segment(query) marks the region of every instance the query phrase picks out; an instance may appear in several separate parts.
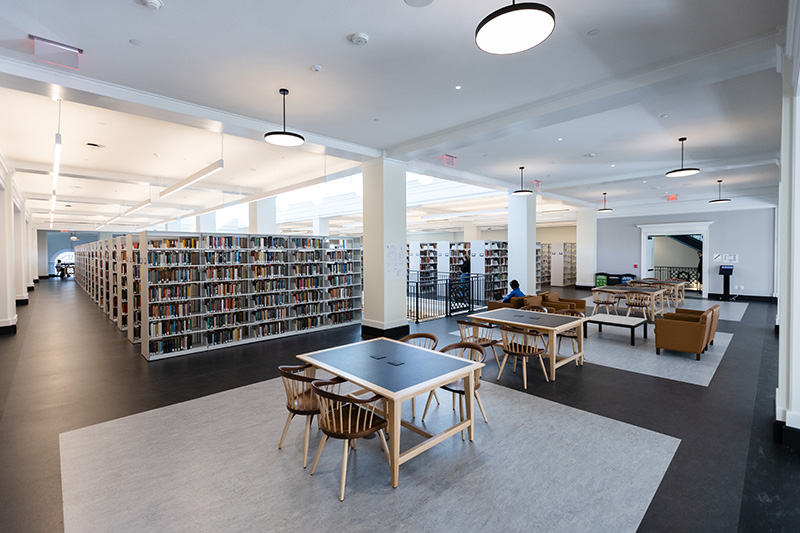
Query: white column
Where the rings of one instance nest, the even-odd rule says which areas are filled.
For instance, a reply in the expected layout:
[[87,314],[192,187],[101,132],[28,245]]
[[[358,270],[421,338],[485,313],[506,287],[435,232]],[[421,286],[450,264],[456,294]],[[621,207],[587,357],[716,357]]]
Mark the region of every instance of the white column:
[[776,420],[785,422],[787,427],[800,429],[800,387],[792,386],[800,383],[800,342],[794,337],[800,330],[800,312],[794,313],[794,302],[800,303],[800,222],[797,207],[800,200],[800,189],[797,185],[797,177],[800,172],[800,159],[796,157],[800,135],[800,116],[798,112],[798,100],[792,82],[797,65],[785,59],[782,70],[783,82],[782,136],[778,211],[779,223],[778,245],[779,249],[779,295],[778,310],[780,334],[779,338],[778,385],[776,392]]
[[203,233],[212,233],[216,232],[216,212],[213,212],[204,214],[195,217],[196,232]]
[[37,271],[38,277],[43,278],[49,277],[48,260],[47,231],[37,231],[38,252]]
[[[274,196],[265,199],[250,203],[249,206],[249,232],[253,234],[280,234],[280,228],[277,222],[277,212],[276,197]],[[315,232],[314,235],[319,235]]]
[[18,304],[27,304],[28,297],[26,277],[27,260],[25,251],[24,218],[24,214],[20,205],[13,203],[14,217],[13,227],[14,233],[14,264],[15,280],[14,284],[15,290],[15,298]]
[[[366,327],[383,330],[407,326],[405,263],[406,235],[406,164],[397,161],[385,159],[375,159],[362,164],[363,176],[363,216],[364,226],[363,241],[364,251],[365,309],[363,322]],[[387,262],[393,259],[396,263]]]
[[17,316],[16,310],[15,285],[13,215],[13,205],[11,185],[11,176],[3,173],[4,165],[0,164],[0,330],[4,333],[11,333],[16,332]]
[[28,290],[34,290],[34,281],[38,278],[36,277],[37,259],[37,243],[32,218],[29,216],[26,221],[26,227],[27,269]]
[[536,294],[536,194],[525,196],[515,196],[510,194],[508,201],[508,269],[509,282],[515,278],[520,284],[520,289],[526,294]]
[[481,240],[481,232],[479,227],[474,224],[470,222],[465,222],[463,232],[464,230],[464,234],[463,241],[470,242],[476,240]]
[[319,236],[330,236],[329,227],[329,218],[316,216],[312,220],[312,235]]
[[596,230],[597,228],[596,213],[593,208],[579,208],[577,215],[576,237],[577,255],[577,276],[576,285],[586,287],[594,287],[594,277],[597,267]]
[[165,225],[165,230],[169,232],[179,232],[181,231],[180,224],[178,221],[172,221],[174,222],[170,222]]

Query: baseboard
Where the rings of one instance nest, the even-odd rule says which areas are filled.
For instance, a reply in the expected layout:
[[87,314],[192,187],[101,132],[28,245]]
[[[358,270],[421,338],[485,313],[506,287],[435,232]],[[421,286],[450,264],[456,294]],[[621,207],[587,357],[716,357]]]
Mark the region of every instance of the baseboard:
[[35,285],[31,285],[27,287],[27,290],[30,291],[34,291],[35,289]]
[[[725,300],[726,301],[737,301],[752,302],[773,303],[777,303],[777,298],[770,296],[763,296],[741,295],[732,295],[730,300]],[[709,293],[707,298],[714,300],[724,300],[724,296],[723,294],[717,293]]]
[[589,285],[588,286],[582,285],[574,285],[575,289],[580,290],[590,290],[596,287]]
[[27,305],[29,304],[29,300],[27,298],[25,299],[16,299],[16,301],[15,301],[17,306],[22,306]]
[[388,329],[382,329],[364,325],[362,323],[362,338],[366,338],[387,337],[397,339],[409,334],[410,328],[408,324]]
[[774,327],[774,332],[776,335],[779,334],[779,326],[777,323]]
[[16,334],[17,330],[17,325],[11,325],[9,326],[0,326],[0,335],[11,335]]
[[781,444],[795,450],[800,451],[800,429],[787,426],[784,421],[775,420],[773,423],[773,439],[776,443]]
[[39,282],[39,278],[38,277],[32,281],[35,283],[38,283]]

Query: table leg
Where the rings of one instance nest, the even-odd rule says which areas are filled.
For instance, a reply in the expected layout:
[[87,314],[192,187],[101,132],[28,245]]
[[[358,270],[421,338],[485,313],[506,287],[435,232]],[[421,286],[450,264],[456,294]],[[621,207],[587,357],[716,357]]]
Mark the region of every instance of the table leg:
[[556,363],[556,351],[555,340],[557,336],[555,333],[550,333],[548,336],[548,350],[550,361],[550,365],[551,381],[555,381]]
[[475,401],[474,394],[474,372],[470,372],[464,381],[465,389],[465,399],[466,419],[469,420],[470,424],[468,428],[469,441],[473,441],[474,437],[474,405]]
[[630,341],[632,346],[636,345],[635,344],[635,327],[631,327],[630,330],[631,337]]
[[400,407],[396,401],[390,399],[386,399],[388,415],[388,428],[390,432],[389,444],[390,456],[391,482],[392,488],[398,487],[399,475],[400,438],[401,428],[401,411]]
[[577,344],[578,352],[582,354],[579,358],[580,365],[583,365],[584,359],[584,344],[583,340],[579,335],[577,338]]
[[644,335],[644,339],[647,339],[647,322],[643,323]]
[[588,324],[585,322],[584,321],[583,328],[583,337],[586,338],[587,338],[588,332]]

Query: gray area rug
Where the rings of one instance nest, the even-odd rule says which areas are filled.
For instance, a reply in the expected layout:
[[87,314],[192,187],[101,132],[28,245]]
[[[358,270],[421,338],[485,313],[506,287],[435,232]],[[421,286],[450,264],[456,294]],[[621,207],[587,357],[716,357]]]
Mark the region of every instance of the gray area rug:
[[[704,386],[709,385],[733,337],[731,333],[716,332],[714,344],[701,356],[701,360],[697,362],[695,354],[662,350],[660,355],[656,354],[655,342],[652,323],[648,325],[648,339],[642,339],[641,327],[636,329],[636,346],[630,346],[630,334],[628,329],[604,326],[603,332],[599,332],[596,324],[588,324],[589,332],[584,342],[584,350],[587,355],[585,360],[586,364],[596,364],[622,370]],[[562,352],[566,353],[571,349],[567,341],[562,341]]]
[[[679,307],[688,309],[701,310],[705,310],[710,308],[715,305],[720,305],[720,319],[740,322],[742,319],[748,307],[748,303],[744,302],[728,302],[698,298],[686,298],[684,302]],[[591,314],[594,308],[592,297],[587,297],[583,298],[587,303],[587,316]],[[623,310],[620,314],[624,315],[626,311],[624,300],[620,305]],[[675,310],[670,308],[667,312],[672,312]],[[642,316],[638,312],[635,316]]]
[[[390,488],[388,466],[377,440],[358,440],[358,450],[350,453],[345,501],[338,501],[342,441],[328,440],[315,476],[308,474],[321,433],[313,426],[308,470],[302,468],[303,417],[294,419],[282,451],[276,449],[286,416],[284,392],[279,378],[222,393],[60,434],[65,532],[150,531],[170,532],[223,531],[459,531],[635,531],[639,524],[679,444],[680,440],[485,382],[480,390],[490,423],[478,418],[475,441],[462,442],[458,434],[401,466],[399,488]],[[452,424],[455,416],[448,394],[440,390],[441,405],[432,408],[425,423],[434,430]],[[420,437],[404,429],[401,449],[417,444]]]

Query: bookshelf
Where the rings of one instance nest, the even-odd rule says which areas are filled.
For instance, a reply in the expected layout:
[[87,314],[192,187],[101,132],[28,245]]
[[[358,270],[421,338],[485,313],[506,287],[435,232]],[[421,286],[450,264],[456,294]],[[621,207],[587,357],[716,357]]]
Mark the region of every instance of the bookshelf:
[[487,300],[494,300],[501,299],[507,291],[508,281],[508,243],[504,241],[486,241],[479,240],[470,242],[471,272],[490,276],[485,280],[485,292]]
[[551,282],[551,243],[541,243],[541,285],[549,285]]
[[[127,235],[106,243],[109,251],[109,270],[116,272],[115,299],[118,328],[125,326],[129,340],[141,343],[141,353],[149,361],[271,338],[361,322],[362,304],[362,241],[357,237],[310,237],[263,235],[235,235],[146,233]],[[104,291],[105,279],[98,274],[104,265],[98,261],[96,287],[86,284],[87,293]],[[78,261],[79,275],[83,280],[93,267]],[[101,250],[103,245],[92,243],[85,245],[86,250]],[[114,277],[110,275],[108,283],[112,285]]]
[[461,273],[460,269],[461,265],[465,259],[469,258],[470,250],[470,242],[454,242],[450,244],[449,271],[452,274],[456,274],[460,275]]
[[551,286],[565,286],[576,285],[577,266],[576,243],[551,243]]

